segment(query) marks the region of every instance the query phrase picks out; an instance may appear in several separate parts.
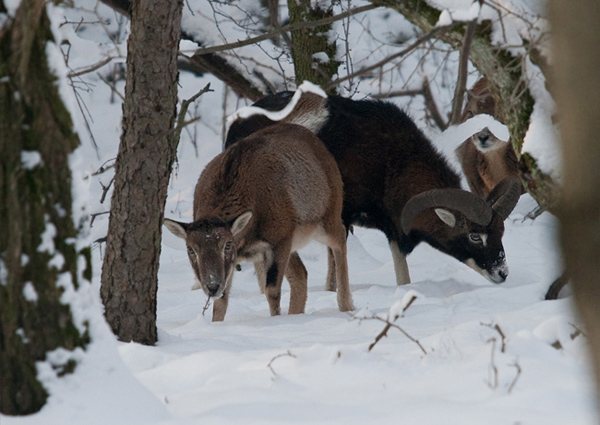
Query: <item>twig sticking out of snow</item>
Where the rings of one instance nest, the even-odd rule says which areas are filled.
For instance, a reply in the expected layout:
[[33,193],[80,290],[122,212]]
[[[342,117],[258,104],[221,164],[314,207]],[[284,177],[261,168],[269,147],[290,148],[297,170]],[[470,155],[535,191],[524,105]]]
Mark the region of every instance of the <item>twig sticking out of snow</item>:
[[[428,354],[419,341],[410,335],[402,328],[394,323],[393,322],[403,315],[403,314],[419,296],[419,294],[413,291],[407,293],[400,301],[395,303],[390,309],[390,313],[388,315],[388,319],[384,319],[380,317],[374,316],[373,318],[387,324],[382,331],[377,335],[374,342],[369,346],[368,351],[371,351],[374,346],[383,338],[392,327],[397,329],[405,335],[408,339],[417,344],[424,354]],[[399,307],[401,307],[401,312],[398,313]]]
[[428,354],[424,348],[417,339],[414,338],[399,326],[386,320],[379,317],[373,317],[376,319],[386,323],[386,325],[380,334],[376,338],[374,342],[370,345],[368,351],[371,351],[372,349],[377,343],[380,339],[387,335],[388,330],[393,327],[397,329],[403,333],[408,339],[417,344],[424,354]]
[[[490,369],[490,375],[486,383],[491,389],[496,389],[499,384],[499,371],[495,359],[495,353],[498,340],[495,336],[487,340],[487,342],[492,344],[490,364],[489,371]],[[500,336],[500,352],[505,354],[506,344],[506,339],[505,335],[498,324],[490,323],[491,324],[481,323],[482,326],[485,326],[496,331]],[[522,370],[517,358],[515,358],[514,362],[509,365],[515,367],[517,371],[516,374],[508,388],[507,392],[510,394],[514,388],[521,374]]]
[[513,366],[517,369],[517,373],[511,384],[508,389],[508,390],[509,395],[515,386],[517,381],[521,374],[522,370],[520,366],[517,361],[516,359],[515,362],[511,365]]
[[501,352],[503,353],[505,352],[506,342],[506,338],[504,334],[498,324],[489,323],[491,324],[489,324],[481,323],[482,326],[485,326],[497,331],[501,337]]
[[490,375],[487,384],[492,390],[498,387],[498,369],[495,363],[495,352],[497,340],[495,336],[487,341],[492,343],[491,355],[490,364]]
[[295,354],[294,356],[289,350],[285,353],[284,353],[277,355],[271,359],[267,366],[271,371],[276,378],[277,374],[274,370],[272,366],[272,365],[275,360],[279,358],[288,356],[289,357],[296,358]]
[[404,313],[416,299],[424,296],[416,291],[410,289],[402,298],[402,299],[394,303],[390,309],[388,315],[388,320],[391,319],[392,323],[404,314]]
[[202,314],[204,316],[206,311],[208,310],[210,303],[210,298],[212,297],[208,296],[206,302],[205,306],[203,307]]

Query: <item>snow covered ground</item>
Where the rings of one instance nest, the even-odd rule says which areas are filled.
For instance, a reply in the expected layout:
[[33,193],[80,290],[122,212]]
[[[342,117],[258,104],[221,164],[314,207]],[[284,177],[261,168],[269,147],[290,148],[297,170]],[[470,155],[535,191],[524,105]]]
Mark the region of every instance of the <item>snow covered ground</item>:
[[[592,378],[584,336],[571,337],[582,327],[573,310],[568,287],[557,301],[543,301],[548,286],[561,272],[561,259],[555,241],[557,219],[545,212],[534,221],[523,218],[536,204],[525,194],[507,221],[504,243],[511,274],[503,285],[493,285],[466,266],[422,243],[408,258],[413,284],[396,287],[392,259],[384,236],[380,232],[357,228],[348,241],[350,282],[356,310],[350,314],[338,312],[335,293],[325,292],[326,247],[312,243],[299,252],[308,270],[309,295],[305,314],[288,316],[289,287],[284,281],[281,316],[270,318],[266,298],[260,294],[252,266],[246,263],[235,276],[225,322],[211,323],[211,308],[203,314],[206,298],[202,291],[190,291],[194,279],[182,241],[165,231],[159,276],[158,305],[159,342],[153,347],[117,342],[102,319],[98,294],[102,247],[94,244],[94,275],[89,304],[97,319],[90,324],[93,341],[74,374],[60,379],[45,377],[51,398],[40,413],[19,419],[0,415],[0,425],[235,424],[308,424],[589,425],[596,423]],[[188,98],[211,81],[214,91],[200,97],[197,151],[185,134],[180,146],[179,159],[170,187],[165,216],[190,221],[193,187],[203,166],[221,150],[223,86],[211,76],[200,78],[182,73],[180,99]],[[70,99],[76,125],[83,140],[81,173],[90,174],[116,155],[120,129],[120,102],[109,103],[110,89],[92,74],[93,89],[80,92],[93,120],[90,125],[99,149],[93,148],[71,93]],[[395,323],[424,348],[393,327],[369,352],[369,347],[385,326],[381,320],[414,293],[419,297]],[[98,202],[103,187],[111,178],[110,172],[86,180],[90,192],[89,213],[103,212],[108,206]],[[82,39],[72,40],[74,60],[93,64],[96,53]],[[95,219],[89,239],[94,240],[106,234],[107,218],[103,214]],[[438,138],[441,150],[448,153],[448,134]]]

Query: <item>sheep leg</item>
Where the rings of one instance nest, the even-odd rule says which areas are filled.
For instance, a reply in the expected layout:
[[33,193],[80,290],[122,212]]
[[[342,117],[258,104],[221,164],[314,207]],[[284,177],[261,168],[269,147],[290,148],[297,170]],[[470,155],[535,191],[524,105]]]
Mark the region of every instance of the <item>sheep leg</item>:
[[346,235],[345,227],[341,223],[333,228],[329,234],[329,241],[328,246],[333,254],[333,262],[329,262],[329,269],[328,274],[334,272],[331,271],[332,265],[335,269],[335,278],[337,285],[337,296],[338,306],[340,311],[350,311],[354,309],[352,298],[349,285],[348,267],[347,260]]
[[406,255],[400,251],[397,241],[389,241],[389,243],[394,265],[396,280],[398,286],[407,284],[411,282],[407,263],[406,259]]
[[335,261],[332,249],[328,247],[327,249],[328,257],[328,269],[326,281],[325,290],[335,292],[337,287],[336,276],[336,272]]
[[289,309],[288,314],[299,314],[304,313],[307,297],[307,271],[297,252],[293,252],[290,256],[288,264],[285,272],[285,276],[289,282],[291,291]]
[[289,260],[291,248],[291,240],[279,244],[273,251],[273,260],[270,266],[267,268],[265,284],[265,292],[269,305],[271,316],[280,315],[280,310],[281,288],[284,275]]
[[263,258],[263,261],[258,261],[254,262],[255,272],[257,277],[259,288],[261,294],[265,294],[266,279],[267,267],[266,262]]

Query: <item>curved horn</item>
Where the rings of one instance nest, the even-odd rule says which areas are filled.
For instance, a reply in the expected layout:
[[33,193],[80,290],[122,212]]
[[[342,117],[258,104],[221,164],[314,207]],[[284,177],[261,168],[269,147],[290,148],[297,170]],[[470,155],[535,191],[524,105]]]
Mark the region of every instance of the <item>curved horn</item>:
[[487,202],[498,215],[504,220],[507,218],[515,207],[521,194],[521,184],[518,178],[514,177],[507,177],[498,183],[487,197]]
[[412,227],[413,222],[420,213],[426,209],[436,207],[446,207],[463,213],[470,221],[484,226],[489,224],[492,218],[492,210],[487,202],[470,192],[460,189],[449,188],[445,189],[435,189],[420,193],[409,200],[402,211],[401,218],[401,225],[405,234],[409,233]]

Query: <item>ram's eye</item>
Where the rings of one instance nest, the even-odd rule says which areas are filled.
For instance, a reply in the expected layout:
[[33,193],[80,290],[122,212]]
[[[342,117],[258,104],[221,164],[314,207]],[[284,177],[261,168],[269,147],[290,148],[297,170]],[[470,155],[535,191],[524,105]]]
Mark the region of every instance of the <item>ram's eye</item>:
[[480,234],[476,233],[470,233],[469,236],[470,241],[474,242],[475,243],[480,243],[482,242],[482,238]]
[[232,243],[231,241],[227,241],[224,247],[224,250],[227,251],[231,250],[232,248]]
[[194,250],[191,246],[187,246],[187,251],[189,255],[195,255],[195,251]]

